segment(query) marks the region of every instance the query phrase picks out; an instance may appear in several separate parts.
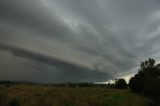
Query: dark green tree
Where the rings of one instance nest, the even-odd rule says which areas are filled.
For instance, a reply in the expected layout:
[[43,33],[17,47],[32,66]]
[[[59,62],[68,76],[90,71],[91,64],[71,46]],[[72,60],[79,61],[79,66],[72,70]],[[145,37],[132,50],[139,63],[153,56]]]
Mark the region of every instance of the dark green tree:
[[140,69],[139,69],[137,74],[133,77],[130,79],[129,84],[130,89],[135,92],[139,93],[143,93],[147,95],[160,100],[160,96],[159,98],[160,92],[160,64],[156,64],[155,60],[151,58],[149,58],[149,59],[143,62],[141,62],[140,67]]
[[127,88],[127,84],[125,80],[126,79],[117,79],[115,82],[115,84],[116,88],[125,89]]

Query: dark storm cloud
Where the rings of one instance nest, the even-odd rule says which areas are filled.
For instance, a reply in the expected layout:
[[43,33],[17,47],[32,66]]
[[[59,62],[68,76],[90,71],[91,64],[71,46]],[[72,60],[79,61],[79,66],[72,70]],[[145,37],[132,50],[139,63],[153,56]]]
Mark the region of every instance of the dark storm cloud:
[[18,48],[13,46],[2,44],[0,44],[0,49],[10,51],[12,54],[13,52],[13,55],[26,58],[31,59],[35,59],[35,60],[44,62],[49,64],[53,64],[57,66],[57,67],[61,67],[61,65],[64,66],[66,65],[66,67],[78,68],[78,66],[65,62],[64,62],[61,60],[54,58],[45,56],[45,55],[40,54],[25,50],[25,49]]
[[[20,0],[8,1],[10,0],[2,0],[0,3],[0,18],[2,21],[2,22],[6,21],[6,23],[16,24],[18,26],[33,30],[43,34],[50,37],[54,36],[54,38],[61,39],[62,36],[63,40],[64,39],[71,38],[67,35],[70,35],[71,31],[62,21],[59,17],[57,17],[53,10],[52,13],[50,10],[46,8],[42,2],[38,0],[31,1],[31,0],[24,1]],[[60,30],[63,29],[63,31]]]
[[[15,61],[16,63],[16,58],[17,56],[25,59],[29,59],[32,64],[32,66],[30,63],[30,68],[31,66],[34,70],[41,71],[47,75],[45,79],[41,80],[42,79],[37,79],[37,81],[46,82],[53,82],[57,83],[68,82],[94,82],[103,81],[108,79],[112,76],[109,76],[109,74],[105,72],[98,72],[97,70],[93,70],[88,68],[76,65],[77,64],[70,63],[66,61],[61,60],[51,57],[29,51],[28,51],[24,49],[15,47],[10,45],[0,44],[0,49],[4,51],[6,51],[11,53],[15,56]],[[28,71],[28,74],[31,74],[30,69],[27,68],[27,70],[25,69],[22,71],[20,72]],[[17,80],[23,80],[25,79],[14,78]],[[14,71],[13,73],[16,75],[16,74]],[[51,72],[53,74],[50,76]],[[29,79],[32,80],[33,78]],[[19,70],[19,68],[16,69]],[[35,76],[34,76],[35,78],[37,77]],[[13,71],[12,68],[11,70]],[[49,70],[48,68],[49,66]],[[18,72],[17,74],[19,74]],[[107,76],[109,77],[106,77]]]
[[[138,63],[147,58],[152,57],[158,60],[160,55],[159,51],[160,31],[160,2],[157,0],[92,0],[94,1],[86,0],[26,0],[0,0],[0,43],[8,45],[14,45],[13,47],[3,45],[4,50],[9,47],[11,51],[26,59],[31,58],[41,63],[45,62],[45,66],[44,63],[35,70],[42,70],[45,74],[46,69],[46,77],[53,76],[65,76],[65,80],[70,79],[67,81],[95,81],[99,81],[104,81],[113,77],[116,71],[121,77],[131,73],[134,73]],[[63,82],[64,78],[60,81],[57,77],[55,81]],[[53,69],[58,71],[50,71]],[[42,81],[46,81],[44,77]],[[52,77],[49,81],[53,81]],[[34,62],[30,62],[34,65]],[[82,66],[79,68],[76,66]],[[56,68],[53,66],[56,65]],[[35,52],[28,52],[33,51]],[[86,71],[91,70],[93,71]]]

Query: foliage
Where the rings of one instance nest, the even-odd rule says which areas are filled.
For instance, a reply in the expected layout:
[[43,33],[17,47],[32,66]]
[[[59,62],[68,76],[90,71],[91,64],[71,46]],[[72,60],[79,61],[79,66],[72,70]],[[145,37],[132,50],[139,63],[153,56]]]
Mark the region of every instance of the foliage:
[[130,89],[135,92],[139,93],[143,93],[149,96],[160,100],[159,96],[160,94],[160,89],[159,91],[160,87],[160,64],[155,64],[155,60],[150,58],[149,59],[143,62],[141,62],[140,68],[138,72],[135,76],[130,79],[129,84]]
[[129,82],[129,86],[130,88],[133,92],[142,93],[143,89],[144,91],[145,82],[145,78],[138,75],[137,75],[133,77],[132,77]]
[[126,89],[109,89],[102,87],[75,87],[77,88],[69,87],[56,87],[51,85],[47,85],[45,86],[41,84],[31,85],[19,84],[21,85],[15,85],[8,87],[3,86],[5,85],[0,85],[1,89],[1,92],[5,93],[6,97],[4,99],[5,102],[2,102],[2,104],[0,104],[0,106],[19,106],[17,105],[24,106],[109,106],[146,106],[147,102],[147,98],[140,95],[137,95],[133,93]]
[[154,98],[158,100],[160,100],[160,80],[150,80],[152,81],[148,81],[144,90],[144,94],[149,95],[149,96]]
[[115,82],[115,84],[116,88],[125,89],[127,88],[127,84],[125,80],[126,79],[117,79]]

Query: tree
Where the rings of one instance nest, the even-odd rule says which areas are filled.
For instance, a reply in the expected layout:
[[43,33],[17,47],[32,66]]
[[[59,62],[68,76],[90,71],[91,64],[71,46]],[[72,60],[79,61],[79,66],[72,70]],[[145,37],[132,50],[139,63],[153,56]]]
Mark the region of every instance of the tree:
[[144,93],[144,94],[149,96],[160,100],[159,94],[160,96],[160,89],[159,91],[160,87],[160,64],[154,64],[156,63],[154,59],[150,58],[149,59],[143,62],[141,62],[140,67],[140,69],[139,69],[137,74],[133,77],[130,79],[129,84],[130,89],[135,92],[140,93]]
[[144,94],[149,96],[158,100],[160,100],[160,80],[158,79],[154,79],[149,81],[148,82],[145,87],[143,92]]
[[126,79],[119,79],[117,80],[116,80],[115,84],[116,88],[125,89],[127,88],[127,84],[125,80]]
[[142,76],[137,75],[137,76],[132,77],[129,82],[129,86],[130,88],[133,92],[142,93],[142,92],[144,89],[145,82],[145,78]]

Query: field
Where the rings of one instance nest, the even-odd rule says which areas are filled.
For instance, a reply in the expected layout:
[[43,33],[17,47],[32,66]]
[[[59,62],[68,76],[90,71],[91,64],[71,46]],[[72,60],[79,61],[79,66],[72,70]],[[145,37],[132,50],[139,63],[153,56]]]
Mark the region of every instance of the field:
[[0,106],[146,106],[148,101],[149,100],[145,97],[141,95],[132,93],[128,90],[113,89],[109,89],[104,87],[57,87],[49,85],[27,85],[23,84],[21,85],[12,85],[8,86],[4,85],[0,85]]

